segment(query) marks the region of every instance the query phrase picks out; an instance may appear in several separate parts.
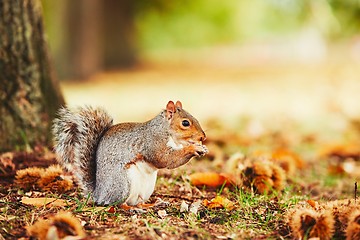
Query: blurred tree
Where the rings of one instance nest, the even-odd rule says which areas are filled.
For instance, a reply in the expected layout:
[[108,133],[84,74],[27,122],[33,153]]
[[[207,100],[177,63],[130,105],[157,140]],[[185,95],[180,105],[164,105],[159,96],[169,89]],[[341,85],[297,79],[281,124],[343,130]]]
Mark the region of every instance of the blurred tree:
[[50,138],[50,129],[51,121],[60,105],[64,103],[58,84],[55,80],[49,59],[47,45],[44,34],[41,5],[38,0],[2,0],[0,3],[0,36],[1,40],[0,45],[0,119],[1,124],[0,129],[0,151],[12,150],[20,147],[32,145],[40,143],[47,143]]
[[50,28],[50,44],[52,52],[54,53],[57,70],[61,78],[84,79],[101,70],[133,66],[136,62],[136,50],[134,17],[135,1],[123,0],[79,0],[75,1],[67,0],[60,1],[46,0],[42,0],[45,10],[45,19]]
[[346,38],[351,37],[355,35],[359,35],[360,31],[360,0],[328,0],[329,4],[331,7],[334,14],[339,23],[339,27],[338,31],[333,33],[332,37],[337,38]]
[[132,1],[128,0],[64,0],[60,1],[48,0],[42,0],[45,4],[45,16],[50,29],[50,44],[54,53],[57,68],[61,78],[86,78],[99,70],[133,66],[137,61],[139,53],[146,56],[153,51],[156,55],[161,50],[190,49],[213,46],[238,45],[253,41],[271,40],[301,33],[305,29],[314,29],[328,40],[335,40],[354,36],[360,33],[360,5],[359,0],[260,0],[245,1],[231,0],[224,1],[212,0],[188,0],[178,1],[156,0],[151,1],[143,0]]
[[136,62],[136,58],[137,54],[136,50],[135,31],[135,27],[134,18],[136,13],[135,8],[136,1],[128,0],[107,0],[105,1],[101,1],[103,5],[103,34],[104,53],[103,57],[105,69],[109,69],[123,67],[132,67]]
[[65,59],[68,64],[69,75],[74,78],[86,78],[100,70],[102,66],[101,36],[102,34],[101,29],[102,25],[101,21],[102,13],[102,0],[78,0],[76,1],[67,2],[66,7],[67,11],[64,17],[66,17],[66,26],[65,30],[67,35],[66,42],[67,47],[60,50],[62,51],[67,50],[69,59]]

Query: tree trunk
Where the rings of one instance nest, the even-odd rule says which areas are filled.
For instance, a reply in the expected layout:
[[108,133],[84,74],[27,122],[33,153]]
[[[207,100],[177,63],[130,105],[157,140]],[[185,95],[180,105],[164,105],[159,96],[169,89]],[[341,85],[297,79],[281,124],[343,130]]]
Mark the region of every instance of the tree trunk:
[[137,62],[136,56],[137,54],[135,36],[135,25],[134,21],[135,9],[135,1],[127,0],[107,0],[102,2],[104,6],[103,14],[104,18],[103,28],[104,28],[103,40],[104,48],[104,69],[114,69],[122,67],[131,67]]
[[44,34],[41,7],[39,0],[0,0],[0,7],[0,110],[0,152],[10,150],[41,144],[49,142],[51,121],[60,105],[64,103],[63,98],[59,90],[59,86],[55,80],[49,59],[47,45]]
[[137,53],[136,30],[134,21],[136,8],[136,1],[128,0],[62,0],[58,1],[52,0],[42,0],[46,11],[45,19],[52,27],[51,32],[48,31],[52,53],[54,54],[54,60],[58,75],[62,79],[87,79],[94,74],[103,70],[131,67],[135,65],[137,61]]
[[68,77],[80,79],[85,79],[96,73],[102,69],[102,62],[101,41],[102,35],[101,30],[102,8],[102,0],[79,0],[73,1],[71,0],[67,7],[68,12],[67,27],[67,49],[69,53],[69,58],[67,62],[69,66],[69,73]]

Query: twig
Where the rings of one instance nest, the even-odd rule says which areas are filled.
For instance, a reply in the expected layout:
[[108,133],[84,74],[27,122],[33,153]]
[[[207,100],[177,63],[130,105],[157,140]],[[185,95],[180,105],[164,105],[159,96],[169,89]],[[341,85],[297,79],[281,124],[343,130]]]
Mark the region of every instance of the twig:
[[182,200],[193,201],[195,199],[203,199],[203,197],[198,197],[194,196],[190,197],[184,196],[173,195],[169,194],[165,194],[157,193],[158,194],[153,194],[154,197],[169,198],[177,198]]
[[357,199],[357,182],[355,182],[354,191],[355,203]]

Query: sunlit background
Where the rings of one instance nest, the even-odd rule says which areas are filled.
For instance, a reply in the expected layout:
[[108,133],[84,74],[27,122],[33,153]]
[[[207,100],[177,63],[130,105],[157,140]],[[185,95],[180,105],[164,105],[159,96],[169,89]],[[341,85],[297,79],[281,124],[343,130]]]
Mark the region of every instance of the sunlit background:
[[311,130],[323,129],[329,131],[344,128],[349,119],[360,119],[360,0],[254,0],[250,1],[238,0],[217,1],[213,0],[153,1],[79,0],[75,1],[67,0],[61,1],[43,0],[45,23],[53,61],[67,102],[70,106],[85,105],[104,106],[117,121],[145,121],[159,112],[169,100],[181,100],[185,108],[204,122],[212,118],[235,125],[242,119],[251,119],[255,129],[281,126],[286,121],[297,122]]

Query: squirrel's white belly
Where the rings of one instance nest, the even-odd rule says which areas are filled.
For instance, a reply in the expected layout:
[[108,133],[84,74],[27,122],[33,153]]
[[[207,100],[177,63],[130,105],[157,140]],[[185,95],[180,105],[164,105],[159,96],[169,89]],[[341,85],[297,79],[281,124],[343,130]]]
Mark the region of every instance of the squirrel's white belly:
[[157,176],[158,169],[143,161],[138,161],[131,165],[127,171],[130,182],[130,192],[129,196],[125,202],[129,205],[137,205],[138,203],[142,203],[148,200],[154,190]]

